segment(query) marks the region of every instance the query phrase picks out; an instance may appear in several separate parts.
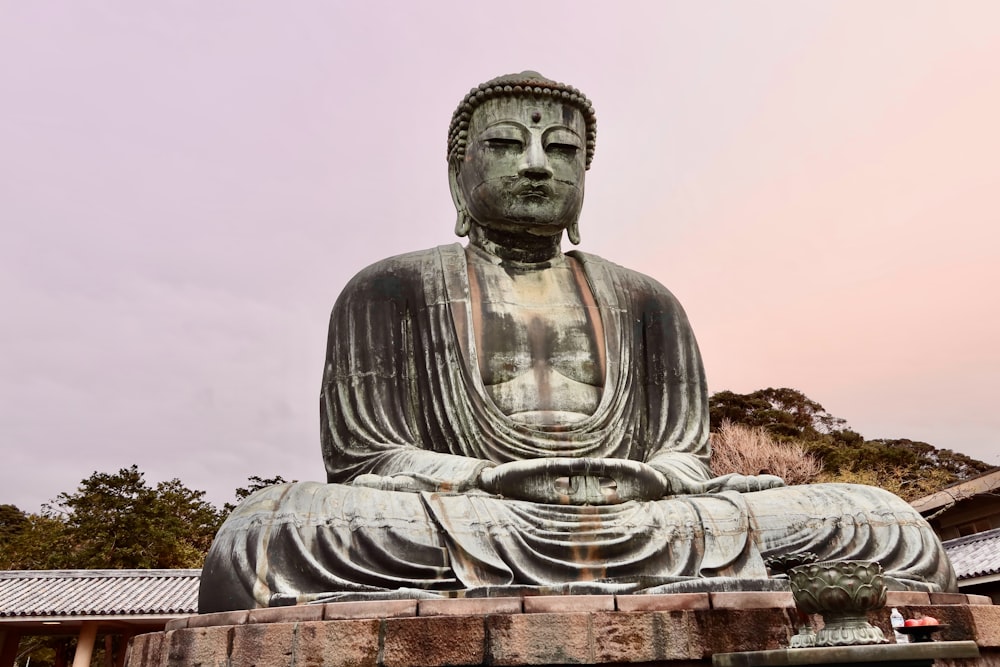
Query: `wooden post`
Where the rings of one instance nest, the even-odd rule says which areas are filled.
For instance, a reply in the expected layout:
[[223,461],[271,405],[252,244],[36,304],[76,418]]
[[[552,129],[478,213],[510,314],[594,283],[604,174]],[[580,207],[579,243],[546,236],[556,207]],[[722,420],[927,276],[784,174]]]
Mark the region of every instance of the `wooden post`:
[[93,653],[98,627],[98,623],[94,622],[83,622],[81,626],[81,630],[77,641],[77,645],[73,660],[72,667],[89,667]]
[[17,656],[21,635],[22,633],[17,628],[2,628],[0,631],[0,667],[13,667],[15,661]]
[[67,655],[69,648],[69,644],[70,640],[66,639],[58,642],[56,648],[56,653],[54,663],[54,667],[66,667],[67,663]]
[[114,667],[113,657],[114,637],[112,634],[106,634],[104,638],[104,652],[103,667]]

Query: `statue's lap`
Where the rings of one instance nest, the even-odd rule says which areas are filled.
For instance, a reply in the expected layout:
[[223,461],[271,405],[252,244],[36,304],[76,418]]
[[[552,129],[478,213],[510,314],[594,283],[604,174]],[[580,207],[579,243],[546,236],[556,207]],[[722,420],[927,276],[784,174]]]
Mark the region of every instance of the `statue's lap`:
[[[889,577],[912,589],[915,582],[940,580],[935,559],[920,556],[934,553],[935,537],[912,508],[891,494],[871,487],[833,484],[781,488],[743,494],[730,492],[597,507],[546,505],[482,495],[396,492],[346,485],[305,482],[261,490],[237,509],[220,532],[214,554],[250,553],[240,577],[254,580],[258,571],[266,574],[256,582],[256,602],[320,599],[338,592],[375,592],[400,588],[450,590],[509,585],[558,585],[576,581],[604,581],[615,593],[623,590],[622,582],[643,582],[643,587],[688,578],[716,577],[767,579],[764,559],[773,552],[812,551],[822,558],[861,557],[881,560]],[[916,549],[890,547],[901,543],[917,545]],[[205,568],[227,567],[225,563],[209,562]]]

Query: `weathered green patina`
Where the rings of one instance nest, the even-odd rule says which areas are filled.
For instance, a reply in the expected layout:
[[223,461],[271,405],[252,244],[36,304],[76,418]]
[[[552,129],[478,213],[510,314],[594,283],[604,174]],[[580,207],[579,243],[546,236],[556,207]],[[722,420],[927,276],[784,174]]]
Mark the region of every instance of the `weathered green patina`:
[[585,253],[560,251],[563,234],[577,244],[586,170],[593,156],[597,122],[589,102],[579,91],[528,71],[491,80],[468,93],[453,116],[448,145],[449,177],[457,214],[456,233],[469,239],[468,246],[445,246],[386,259],[361,271],[345,288],[332,311],[321,398],[322,447],[328,483],[301,483],[264,489],[243,503],[223,526],[204,566],[200,605],[203,612],[342,598],[492,593],[502,587],[540,586],[571,593],[763,588],[770,584],[763,559],[805,550],[825,559],[862,558],[881,561],[890,587],[954,591],[952,568],[931,529],[905,502],[877,488],[845,485],[786,487],[776,476],[713,476],[709,468],[707,389],[699,351],[685,314],[675,298],[655,280]]

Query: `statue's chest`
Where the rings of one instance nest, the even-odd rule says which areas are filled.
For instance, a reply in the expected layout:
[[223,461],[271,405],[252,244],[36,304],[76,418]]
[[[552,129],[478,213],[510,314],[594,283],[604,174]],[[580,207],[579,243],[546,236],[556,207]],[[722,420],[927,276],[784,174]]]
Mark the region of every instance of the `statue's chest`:
[[511,382],[526,374],[548,383],[565,381],[603,387],[603,339],[600,317],[588,286],[579,271],[567,265],[522,273],[509,273],[493,265],[470,266],[470,283],[478,294],[473,296],[473,324],[481,374],[487,386]]

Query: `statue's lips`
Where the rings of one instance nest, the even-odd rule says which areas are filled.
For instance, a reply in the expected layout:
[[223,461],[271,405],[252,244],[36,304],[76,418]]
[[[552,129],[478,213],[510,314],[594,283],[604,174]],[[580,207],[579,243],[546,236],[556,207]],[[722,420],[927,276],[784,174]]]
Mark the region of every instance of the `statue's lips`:
[[546,199],[550,197],[553,193],[551,186],[544,184],[525,184],[517,187],[514,192],[516,196],[524,198],[531,198]]

